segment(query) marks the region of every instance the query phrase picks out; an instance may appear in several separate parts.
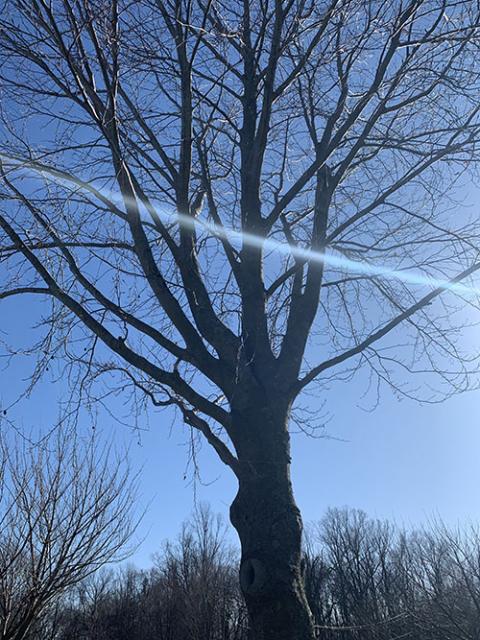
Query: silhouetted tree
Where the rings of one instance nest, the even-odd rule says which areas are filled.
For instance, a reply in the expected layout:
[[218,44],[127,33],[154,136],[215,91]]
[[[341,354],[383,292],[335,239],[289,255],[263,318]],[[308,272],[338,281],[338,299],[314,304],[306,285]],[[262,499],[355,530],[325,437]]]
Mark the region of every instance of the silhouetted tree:
[[63,594],[108,562],[125,557],[126,546],[135,528],[132,518],[132,508],[135,497],[127,466],[119,459],[113,460],[106,449],[98,449],[96,439],[82,444],[73,433],[63,431],[45,436],[40,444],[34,446],[19,438],[0,436],[0,639],[5,640],[22,640],[34,631],[46,639],[55,637],[55,629],[49,621],[56,619],[56,607]]
[[[465,387],[478,364],[464,356],[457,337],[464,320],[450,294],[470,295],[469,280],[478,269],[478,218],[458,209],[452,214],[456,181],[475,162],[480,125],[478,44],[480,9],[477,0],[220,0],[58,0],[2,0],[0,23],[2,126],[1,299],[28,293],[52,302],[34,379],[40,378],[52,355],[65,358],[70,382],[83,399],[106,398],[97,385],[108,375],[108,393],[133,394],[133,404],[175,405],[186,424],[203,436],[238,479],[239,489],[229,514],[241,540],[240,580],[256,640],[308,640],[315,635],[301,573],[301,518],[291,490],[289,425],[293,403],[307,386],[317,380],[320,391],[336,376],[345,377],[364,365],[376,380],[407,394],[395,372],[439,373],[442,393]],[[398,346],[396,328],[405,330]]]

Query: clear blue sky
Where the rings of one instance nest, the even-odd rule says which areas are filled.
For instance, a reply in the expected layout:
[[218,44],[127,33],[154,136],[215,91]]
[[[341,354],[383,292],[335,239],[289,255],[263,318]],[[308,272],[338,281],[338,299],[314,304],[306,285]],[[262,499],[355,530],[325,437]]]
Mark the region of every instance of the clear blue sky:
[[[368,412],[361,408],[365,379],[361,376],[354,382],[337,384],[327,396],[327,409],[331,417],[326,430],[330,438],[312,439],[301,434],[293,436],[293,477],[296,496],[306,522],[318,520],[328,506],[348,506],[365,509],[372,516],[391,518],[407,526],[420,524],[433,516],[440,516],[450,523],[480,520],[480,467],[478,463],[480,448],[480,430],[478,426],[480,391],[459,395],[441,404],[423,406],[411,401],[398,402],[387,389],[382,393],[380,405],[374,412]],[[143,466],[141,504],[149,506],[140,530],[145,539],[133,559],[139,566],[148,566],[150,555],[160,549],[163,540],[175,536],[194,507],[194,499],[211,503],[213,509],[228,518],[228,507],[236,492],[234,478],[204,445],[198,457],[205,486],[191,484],[191,473],[184,479],[187,456],[188,431],[179,423],[172,426],[172,413],[162,410],[143,417],[145,427],[150,429],[141,434],[141,445],[137,444],[138,434],[118,425],[106,414],[99,415],[98,426],[107,434],[114,434],[117,442],[130,445],[133,467]],[[47,428],[58,415],[57,402],[63,390],[62,383],[44,381],[32,396],[9,411],[8,415],[21,428]],[[30,341],[29,327],[38,319],[41,307],[35,298],[2,301],[0,313],[0,337],[18,344]],[[32,364],[21,358],[6,369],[3,357],[0,362],[0,401],[2,408],[11,404]],[[308,396],[311,408],[320,407],[325,397]],[[56,366],[53,362],[51,373],[53,377]],[[472,344],[472,349],[478,350],[478,344]]]

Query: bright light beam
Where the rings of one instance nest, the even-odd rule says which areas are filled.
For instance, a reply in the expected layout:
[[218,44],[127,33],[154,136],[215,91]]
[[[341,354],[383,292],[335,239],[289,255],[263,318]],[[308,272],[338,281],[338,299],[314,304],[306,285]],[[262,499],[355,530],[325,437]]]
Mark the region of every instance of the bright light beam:
[[[328,253],[295,245],[243,231],[237,230],[210,222],[203,219],[167,210],[156,202],[152,202],[155,210],[162,219],[170,223],[176,223],[188,228],[200,227],[218,238],[226,238],[229,242],[237,241],[240,245],[244,244],[261,249],[268,249],[286,255],[290,255],[305,262],[318,262],[330,267],[348,271],[357,275],[376,276],[420,286],[427,286],[433,289],[441,289],[467,295],[480,295],[480,288],[465,285],[460,282],[435,278],[416,272],[392,269],[381,265],[376,265],[366,261],[354,261],[337,252],[333,254],[332,250]],[[108,198],[117,200],[116,204],[124,203],[121,196],[114,192],[108,192]]]
[[[224,236],[229,240],[233,239],[248,245],[260,248],[265,248],[300,259],[305,262],[318,262],[330,267],[345,270],[356,274],[370,276],[379,276],[388,279],[401,281],[410,284],[426,286],[453,291],[457,293],[480,295],[480,288],[468,286],[458,282],[434,278],[410,271],[397,270],[363,261],[357,261],[347,258],[338,252],[334,253],[331,250],[327,253],[285,243],[253,234],[222,227],[206,221],[196,219],[194,224],[196,223],[203,228],[220,237]],[[192,226],[192,219],[188,216],[176,213],[176,217],[180,224]]]
[[[480,295],[480,288],[468,286],[454,280],[437,279],[417,272],[393,269],[383,265],[378,265],[365,261],[352,260],[330,249],[328,253],[294,245],[254,234],[226,227],[198,218],[166,210],[162,204],[151,202],[156,212],[165,222],[178,224],[191,228],[196,226],[207,231],[218,238],[263,249],[267,248],[275,252],[291,256],[306,262],[318,262],[330,267],[360,275],[375,276],[419,286],[424,286],[470,296],[475,295]],[[50,174],[48,167],[42,168],[36,167],[31,164],[1,153],[0,155],[12,162],[20,169],[27,169],[28,171],[75,191],[81,190],[88,191],[88,185],[82,187],[82,181],[78,180],[74,186],[66,179],[59,176],[54,168]],[[107,190],[92,185],[92,189],[106,197],[117,206],[123,206],[123,199],[120,193]],[[142,203],[140,198],[135,204]]]

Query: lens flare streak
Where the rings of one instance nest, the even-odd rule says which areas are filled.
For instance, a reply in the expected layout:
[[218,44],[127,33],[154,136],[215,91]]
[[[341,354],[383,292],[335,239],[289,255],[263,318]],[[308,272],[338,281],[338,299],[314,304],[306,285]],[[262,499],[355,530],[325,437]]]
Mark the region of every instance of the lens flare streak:
[[[156,202],[151,202],[156,214],[167,224],[178,224],[188,228],[196,227],[207,232],[220,239],[225,239],[232,244],[237,243],[241,246],[248,245],[262,250],[266,249],[298,259],[305,263],[317,262],[329,267],[354,274],[399,281],[408,284],[448,291],[463,295],[472,296],[480,295],[480,288],[466,285],[456,280],[437,279],[414,271],[393,269],[384,265],[379,265],[366,261],[352,260],[333,250],[321,251],[295,245],[216,224],[194,216],[184,215],[174,211],[169,211],[162,205]],[[12,162],[13,168],[27,171],[74,191],[81,190],[98,194],[111,201],[118,208],[124,206],[124,199],[120,193],[104,189],[75,178],[75,184],[70,183],[68,179],[61,177],[62,172],[48,167],[36,167],[0,152],[0,156]],[[140,209],[145,208],[140,199],[134,203]]]

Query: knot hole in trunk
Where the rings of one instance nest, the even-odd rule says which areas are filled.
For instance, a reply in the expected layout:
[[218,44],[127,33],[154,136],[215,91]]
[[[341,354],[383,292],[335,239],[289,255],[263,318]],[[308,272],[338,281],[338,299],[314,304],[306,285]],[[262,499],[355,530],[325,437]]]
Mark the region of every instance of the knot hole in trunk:
[[255,558],[251,558],[243,561],[240,568],[240,582],[242,589],[245,594],[254,594],[259,592],[265,583],[266,575],[266,571],[263,563],[259,560]]

